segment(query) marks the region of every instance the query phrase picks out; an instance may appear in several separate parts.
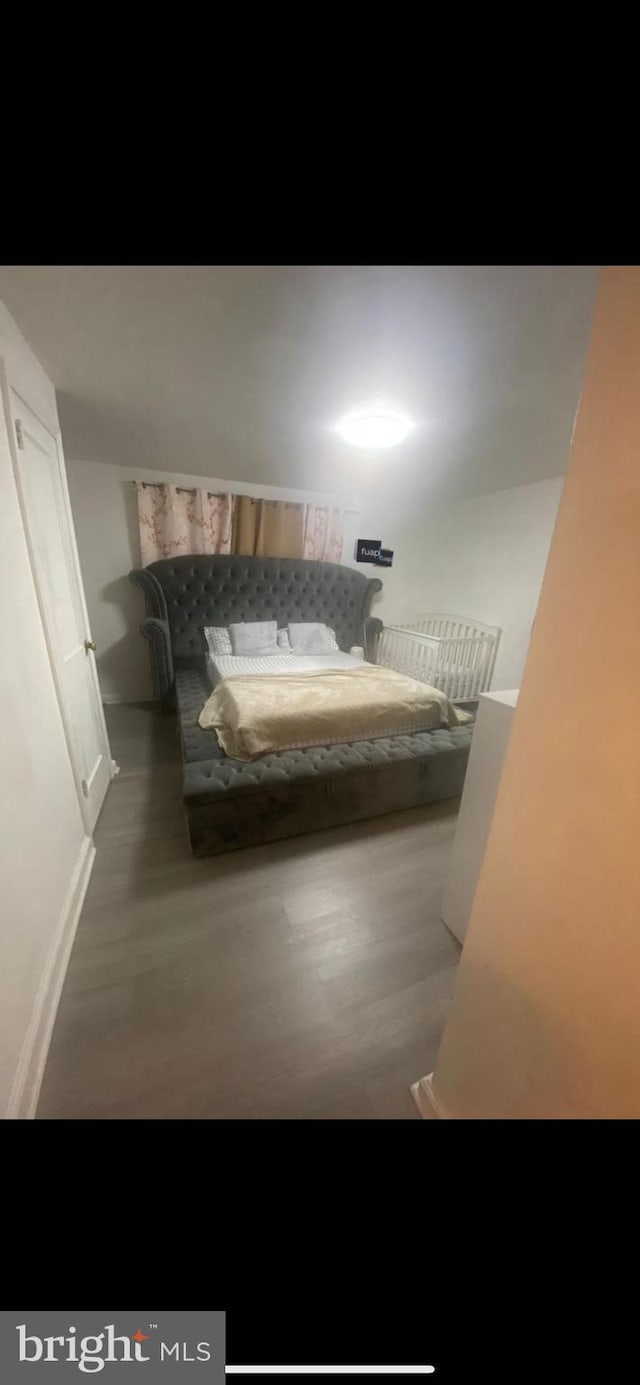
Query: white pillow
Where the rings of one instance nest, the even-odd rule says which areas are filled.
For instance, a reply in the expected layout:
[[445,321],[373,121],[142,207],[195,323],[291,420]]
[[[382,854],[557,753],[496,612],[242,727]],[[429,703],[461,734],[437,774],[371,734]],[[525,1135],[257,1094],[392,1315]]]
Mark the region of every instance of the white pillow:
[[[229,656],[233,654],[231,639],[228,627],[204,627],[204,633],[210,655],[220,655]],[[280,650],[287,653],[292,653],[287,629],[284,627],[277,630],[277,644]]]
[[229,631],[226,627],[204,627],[204,633],[208,648],[211,655],[232,655],[232,646]]
[[280,651],[277,641],[277,621],[232,623],[229,628],[233,655],[239,655],[257,657],[265,657],[273,654],[277,655]]
[[334,631],[324,624],[320,623],[308,622],[310,623],[289,623],[288,629],[291,647],[294,654],[317,655],[338,652],[339,648],[336,640]]

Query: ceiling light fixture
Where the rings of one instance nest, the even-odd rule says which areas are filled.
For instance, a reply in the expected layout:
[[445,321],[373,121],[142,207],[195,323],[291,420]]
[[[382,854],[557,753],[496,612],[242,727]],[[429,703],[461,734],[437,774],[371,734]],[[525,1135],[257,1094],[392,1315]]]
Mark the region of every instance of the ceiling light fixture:
[[404,441],[414,426],[410,419],[392,410],[383,407],[371,406],[353,412],[343,418],[336,426],[336,430],[343,440],[355,447],[370,449],[378,449],[394,447]]

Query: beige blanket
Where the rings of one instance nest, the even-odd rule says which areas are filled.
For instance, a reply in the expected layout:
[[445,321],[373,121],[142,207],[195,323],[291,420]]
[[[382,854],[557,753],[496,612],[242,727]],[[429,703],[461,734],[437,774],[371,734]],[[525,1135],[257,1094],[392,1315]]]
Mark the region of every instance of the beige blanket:
[[384,667],[367,664],[355,669],[270,675],[235,675],[224,679],[212,693],[199,716],[199,725],[204,729],[213,728],[226,755],[247,761],[268,752],[341,743],[456,725],[472,720],[468,714],[455,708],[439,690]]

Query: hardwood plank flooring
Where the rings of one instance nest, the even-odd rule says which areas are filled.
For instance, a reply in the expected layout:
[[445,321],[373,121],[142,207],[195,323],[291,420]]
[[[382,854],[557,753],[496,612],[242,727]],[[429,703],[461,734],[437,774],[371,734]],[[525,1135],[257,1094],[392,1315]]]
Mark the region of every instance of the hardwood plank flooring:
[[180,758],[174,718],[151,704],[107,707],[112,753],[122,768],[110,788],[95,835],[97,855],[62,995],[38,1108],[39,1119],[224,1118],[418,1119],[408,1086],[433,1067],[452,991],[461,949],[440,920],[439,907],[459,803],[449,801],[206,860],[191,857],[182,808]]

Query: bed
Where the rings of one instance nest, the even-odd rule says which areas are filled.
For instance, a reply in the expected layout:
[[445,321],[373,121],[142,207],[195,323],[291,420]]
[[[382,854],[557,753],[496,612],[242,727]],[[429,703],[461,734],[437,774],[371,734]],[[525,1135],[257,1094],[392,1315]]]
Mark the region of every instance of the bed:
[[183,796],[192,853],[202,857],[388,813],[461,793],[471,742],[472,725],[439,725],[431,729],[300,746],[242,760],[224,753],[215,731],[199,723],[216,681],[204,633],[205,627],[227,627],[236,622],[276,621],[281,630],[291,622],[320,622],[335,631],[339,654],[347,658],[353,646],[371,650],[384,627],[370,612],[371,601],[383,583],[346,566],[302,560],[222,555],[185,555],[162,560],[129,574],[145,595],[146,616],[140,631],[150,644],[155,692],[164,705],[176,709],[183,755]]

